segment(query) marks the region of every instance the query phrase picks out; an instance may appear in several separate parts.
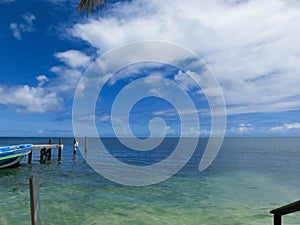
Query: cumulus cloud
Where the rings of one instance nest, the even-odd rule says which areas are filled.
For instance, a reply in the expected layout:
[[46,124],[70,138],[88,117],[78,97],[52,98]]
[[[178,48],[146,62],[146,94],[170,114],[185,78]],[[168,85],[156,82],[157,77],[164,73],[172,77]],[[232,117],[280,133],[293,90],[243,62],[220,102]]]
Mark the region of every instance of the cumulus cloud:
[[36,77],[39,82],[38,87],[32,87],[27,85],[21,86],[12,86],[8,87],[6,86],[0,85],[0,104],[16,107],[16,111],[20,112],[39,113],[58,111],[62,108],[63,99],[56,94],[56,93],[51,91],[46,88],[44,88],[42,83],[49,79],[44,75]]
[[[172,42],[185,46],[201,56],[216,75],[222,88],[227,105],[227,113],[232,114],[266,112],[278,112],[300,109],[299,95],[300,77],[299,55],[300,49],[300,31],[297,27],[300,20],[300,5],[292,1],[271,0],[253,1],[204,1],[192,0],[188,3],[178,0],[168,0],[158,3],[154,0],[137,0],[128,2],[119,2],[112,7],[105,17],[101,15],[97,18],[91,18],[84,22],[75,24],[70,30],[72,35],[87,42],[101,53],[125,43],[143,40],[160,40]],[[184,88],[190,88],[186,82]],[[176,77],[180,79],[180,74]]]
[[244,123],[240,124],[238,128],[237,127],[237,132],[241,134],[245,133],[249,133],[254,131],[254,129],[251,124],[242,124]]
[[[55,54],[56,58],[66,64],[51,67],[50,72],[54,73],[58,76],[50,80],[46,75],[40,75],[36,77],[38,83],[37,86],[22,85],[18,86],[10,86],[0,85],[0,104],[5,105],[19,112],[36,113],[40,113],[60,111],[63,106],[63,97],[72,98],[78,82],[87,66],[90,62],[90,57],[76,50],[69,50]],[[82,82],[80,88],[84,89],[83,82]],[[26,20],[31,21],[29,17]]]
[[55,57],[59,60],[63,62],[67,65],[72,68],[78,68],[83,67],[83,68],[87,67],[90,63],[90,57],[81,52],[77,50],[70,50],[63,52],[59,52],[55,54]]
[[281,126],[277,126],[270,129],[271,132],[281,132],[289,130],[298,129],[300,129],[300,123],[291,123],[289,124],[285,124]]
[[248,135],[253,134],[255,130],[253,126],[251,125],[253,124],[247,123],[249,124],[241,123],[236,127],[234,127],[228,130],[227,129],[227,134],[232,135]]
[[[54,55],[59,61],[64,63],[64,65],[59,65],[51,67],[50,71],[58,75],[58,76],[52,83],[59,94],[69,95],[74,96],[74,91],[77,86],[78,82],[80,79],[86,68],[90,65],[91,61],[91,57],[77,50],[72,49],[63,52],[59,52],[54,54]],[[79,89],[84,90],[85,86],[85,81],[81,81]]]
[[36,18],[33,14],[29,13],[22,15],[23,22],[18,24],[19,23],[11,23],[9,27],[12,32],[14,37],[19,40],[22,40],[22,33],[32,32],[34,30],[33,27],[33,22]]
[[49,79],[44,75],[40,75],[36,77],[37,81],[39,82],[38,85],[40,87],[44,85],[48,80],[49,82]]
[[[80,78],[83,72],[82,71],[78,69],[74,69],[62,66],[55,66],[51,68],[50,71],[57,74],[59,76],[52,82],[53,84],[52,85],[54,86],[56,91],[61,94],[63,93],[67,95],[70,90],[75,90],[75,89]],[[75,93],[71,93],[72,95]]]
[[[179,70],[177,74],[174,77],[174,79],[182,89],[187,91],[195,87],[196,85],[195,81],[191,79],[189,75],[185,73],[180,70]],[[189,72],[188,70],[187,72]]]

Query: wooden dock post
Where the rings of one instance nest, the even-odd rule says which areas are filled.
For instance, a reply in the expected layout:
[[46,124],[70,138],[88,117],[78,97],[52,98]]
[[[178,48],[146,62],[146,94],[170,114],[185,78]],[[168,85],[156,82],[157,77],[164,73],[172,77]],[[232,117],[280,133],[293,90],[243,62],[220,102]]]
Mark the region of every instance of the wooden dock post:
[[58,149],[58,159],[60,162],[61,159],[61,155],[62,149],[61,145],[62,147],[62,139],[59,139],[59,143],[60,147]]
[[31,215],[31,219],[32,225],[41,225],[40,208],[40,203],[39,184],[39,177],[36,175],[32,175],[29,180],[30,193],[30,197]]
[[59,144],[53,144],[53,143],[52,139],[49,139],[49,143],[47,144],[42,144],[32,145],[32,146],[30,150],[31,151],[28,155],[28,163],[31,163],[32,161],[32,152],[36,150],[39,150],[40,152],[40,162],[45,162],[45,160],[51,160],[52,153],[52,149],[58,149],[58,160],[61,160],[61,152],[63,148],[62,139],[59,139]]
[[274,214],[273,218],[274,216],[274,222],[273,220],[274,224],[275,225],[281,225],[282,224],[282,220],[281,215],[275,214]]
[[73,156],[76,156],[76,152],[78,144],[77,140],[74,138],[73,143]]
[[[47,159],[50,160],[51,160],[51,153],[52,149],[50,148],[48,148],[47,151]],[[52,145],[52,140],[50,137],[49,141],[49,145]]]
[[85,155],[87,152],[87,147],[88,139],[86,135],[85,138],[85,146],[84,144],[85,148],[84,146],[85,151]]
[[274,225],[281,225],[282,223],[282,216],[288,214],[293,213],[299,211],[300,211],[300,200],[295,202],[294,202],[284,206],[278,208],[270,211],[270,213],[274,215]]
[[32,149],[28,155],[28,164],[31,164],[32,160]]
[[44,160],[44,156],[47,155],[46,150],[46,148],[42,148],[40,151],[40,161],[43,161]]

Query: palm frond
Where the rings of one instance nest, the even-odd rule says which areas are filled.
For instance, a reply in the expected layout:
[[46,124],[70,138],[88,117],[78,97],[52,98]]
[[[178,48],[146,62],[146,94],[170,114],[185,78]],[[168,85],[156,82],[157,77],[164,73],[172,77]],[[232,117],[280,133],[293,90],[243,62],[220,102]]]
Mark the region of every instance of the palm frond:
[[87,16],[88,16],[90,12],[94,12],[103,6],[105,2],[105,0],[81,0],[77,8],[77,11],[80,12],[81,12],[84,8]]

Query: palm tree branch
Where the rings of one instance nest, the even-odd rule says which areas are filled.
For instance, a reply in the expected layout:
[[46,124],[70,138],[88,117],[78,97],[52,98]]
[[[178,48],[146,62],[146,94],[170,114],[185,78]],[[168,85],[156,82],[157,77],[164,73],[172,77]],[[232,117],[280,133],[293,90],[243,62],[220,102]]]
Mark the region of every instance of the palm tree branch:
[[77,7],[77,11],[80,12],[84,9],[85,9],[86,13],[87,16],[90,12],[93,12],[97,10],[103,6],[105,2],[105,0],[81,0],[78,6]]

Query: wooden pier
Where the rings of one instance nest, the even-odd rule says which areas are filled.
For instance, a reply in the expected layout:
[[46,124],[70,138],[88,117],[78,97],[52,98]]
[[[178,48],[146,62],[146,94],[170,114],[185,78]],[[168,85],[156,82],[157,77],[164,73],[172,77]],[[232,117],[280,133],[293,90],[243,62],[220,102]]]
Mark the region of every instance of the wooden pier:
[[47,144],[42,144],[34,145],[31,147],[31,151],[28,155],[28,163],[30,164],[32,161],[32,152],[36,150],[39,150],[40,152],[40,161],[42,161],[46,159],[49,160],[51,160],[52,153],[52,149],[58,149],[58,160],[61,160],[61,153],[63,149],[62,139],[59,139],[59,143],[58,144],[54,144],[52,143],[52,139],[49,139],[49,143]]
[[288,214],[293,213],[299,211],[300,211],[300,200],[295,202],[294,202],[284,206],[278,208],[270,211],[270,213],[274,215],[274,225],[281,225],[282,223],[282,216]]
[[[32,161],[32,155],[33,151],[40,151],[40,161],[49,160],[51,160],[52,154],[52,149],[57,149],[58,153],[58,160],[61,160],[61,158],[63,147],[62,139],[59,139],[59,143],[57,144],[53,144],[52,139],[49,139],[49,140],[48,144],[40,144],[32,145],[31,150],[31,151],[28,155],[28,163],[30,164]],[[75,158],[77,152],[78,144],[77,140],[74,137],[73,146],[73,155]],[[87,151],[87,138],[85,138],[85,154]]]

